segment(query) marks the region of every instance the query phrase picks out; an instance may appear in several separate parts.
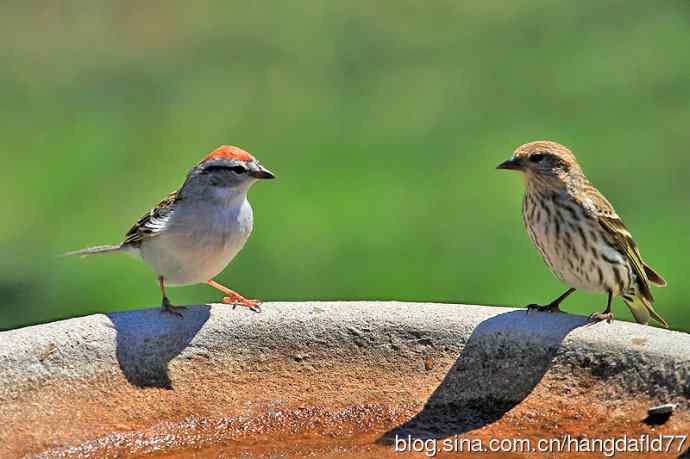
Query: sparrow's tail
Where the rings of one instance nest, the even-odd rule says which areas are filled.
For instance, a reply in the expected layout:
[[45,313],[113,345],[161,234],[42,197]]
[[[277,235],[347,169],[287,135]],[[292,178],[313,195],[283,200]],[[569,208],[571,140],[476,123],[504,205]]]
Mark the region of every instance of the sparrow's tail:
[[64,253],[63,256],[79,256],[84,257],[99,254],[115,252],[122,250],[122,245],[121,244],[117,245],[111,245],[97,246],[75,251]]
[[650,317],[652,318],[665,328],[668,328],[668,324],[654,309],[651,301],[640,293],[632,295],[624,294],[623,299],[630,309],[637,322],[643,324],[648,324]]

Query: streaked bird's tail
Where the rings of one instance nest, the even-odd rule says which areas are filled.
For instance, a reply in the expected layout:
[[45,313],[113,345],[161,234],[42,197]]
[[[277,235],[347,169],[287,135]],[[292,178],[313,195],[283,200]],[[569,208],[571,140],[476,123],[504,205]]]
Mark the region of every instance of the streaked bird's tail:
[[633,295],[624,294],[623,299],[630,309],[637,322],[643,324],[648,324],[650,317],[652,318],[665,328],[668,328],[668,323],[654,310],[652,303],[648,298],[644,297],[641,293],[638,292]]
[[122,244],[112,245],[97,246],[75,251],[64,253],[63,256],[79,256],[84,257],[99,254],[115,252],[122,250]]
[[653,283],[660,287],[667,287],[667,283],[665,279],[653,269],[644,263],[643,267],[646,275],[649,280]]

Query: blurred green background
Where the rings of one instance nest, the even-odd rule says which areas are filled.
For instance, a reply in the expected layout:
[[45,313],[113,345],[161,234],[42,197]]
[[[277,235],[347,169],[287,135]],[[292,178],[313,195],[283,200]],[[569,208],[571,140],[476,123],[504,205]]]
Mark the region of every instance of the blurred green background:
[[[280,180],[257,184],[249,195],[255,210],[255,232],[243,252],[218,279],[248,296],[266,300],[387,299],[509,305],[550,301],[565,289],[547,270],[522,227],[520,212],[523,185],[519,175],[494,170],[520,143],[549,138],[571,146],[591,180],[609,197],[635,236],[647,261],[667,278],[670,288],[655,290],[659,311],[677,330],[690,330],[688,299],[690,199],[690,2],[681,0],[659,2],[623,0],[570,2],[459,0],[350,2],[304,0],[288,2],[85,1],[47,2],[9,0],[0,4],[0,190],[0,329],[90,313],[159,306],[160,299],[155,277],[144,264],[121,254],[83,259],[58,258],[59,253],[92,245],[119,242],[130,225],[160,199],[181,184],[190,166],[219,144],[236,144],[254,153]],[[172,301],[179,304],[218,301],[221,296],[207,285],[171,289]],[[578,294],[566,303],[565,310],[588,315],[605,307],[605,295]],[[614,304],[618,319],[631,318],[621,299]]]

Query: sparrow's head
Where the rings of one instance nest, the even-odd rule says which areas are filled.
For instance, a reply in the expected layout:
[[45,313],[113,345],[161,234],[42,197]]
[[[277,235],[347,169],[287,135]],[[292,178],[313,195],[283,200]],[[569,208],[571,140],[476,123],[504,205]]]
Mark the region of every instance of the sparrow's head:
[[205,177],[209,184],[220,187],[229,187],[240,186],[244,184],[251,184],[258,180],[265,179],[272,179],[276,176],[263,166],[249,153],[235,146],[221,146],[210,153],[195,167],[196,171],[199,176]]
[[183,192],[188,195],[193,193],[189,190],[196,189],[196,195],[210,195],[228,198],[238,193],[243,194],[258,180],[275,178],[274,174],[263,166],[249,153],[236,146],[221,146],[210,153],[192,169],[183,188]]
[[517,148],[510,159],[500,164],[497,169],[514,170],[522,172],[528,182],[535,181],[543,183],[551,183],[555,181],[565,181],[570,177],[583,175],[573,154],[566,146],[550,141],[535,141],[523,145]]

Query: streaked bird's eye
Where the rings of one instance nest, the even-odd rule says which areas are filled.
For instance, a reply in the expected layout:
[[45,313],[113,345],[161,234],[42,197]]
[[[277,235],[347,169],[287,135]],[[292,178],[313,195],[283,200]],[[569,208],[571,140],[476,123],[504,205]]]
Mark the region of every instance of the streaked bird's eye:
[[535,162],[536,163],[540,162],[544,159],[545,155],[541,153],[538,153],[531,155],[530,158],[529,158],[531,162]]
[[245,168],[242,166],[235,166],[230,168],[232,171],[238,174],[241,174],[247,172],[246,168]]

